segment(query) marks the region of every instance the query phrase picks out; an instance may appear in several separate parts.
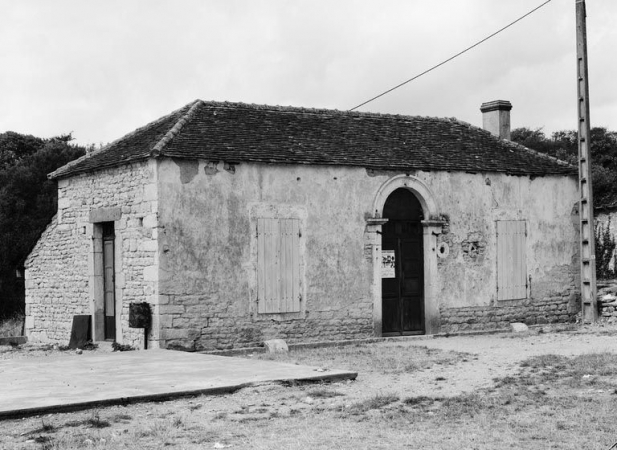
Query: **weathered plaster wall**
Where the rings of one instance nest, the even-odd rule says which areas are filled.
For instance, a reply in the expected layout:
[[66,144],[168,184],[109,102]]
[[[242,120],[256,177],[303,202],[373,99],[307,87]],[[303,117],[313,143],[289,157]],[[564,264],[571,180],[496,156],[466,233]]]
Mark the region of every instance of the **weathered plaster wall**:
[[[376,292],[380,292],[380,278],[374,264],[377,252],[366,244],[379,244],[379,225],[367,224],[367,218],[375,216],[376,203],[394,177],[416,181],[426,188],[425,205],[430,205],[432,225],[425,229],[427,261],[435,261],[429,277],[436,327],[443,331],[501,327],[514,320],[535,323],[571,320],[578,308],[578,217],[572,213],[577,197],[577,180],[563,177],[524,178],[504,175],[436,172],[399,173],[330,166],[285,166],[160,159],[60,180],[58,213],[27,261],[27,331],[32,340],[68,342],[73,314],[94,314],[94,222],[104,221],[113,210],[116,233],[116,287],[118,341],[143,346],[141,330],[128,329],[128,304],[147,300],[153,307],[155,318],[149,344],[197,349],[225,348],[254,345],[272,337],[301,341],[367,337],[374,333]],[[258,314],[256,306],[257,273],[256,224],[257,217],[297,218],[301,222],[302,302],[300,312],[277,314]],[[496,220],[527,220],[527,272],[530,276],[527,300],[496,301]],[[437,258],[440,244],[448,246],[447,256]],[[440,230],[436,220],[445,220],[445,226]]]
[[[292,340],[312,340],[354,338],[373,334],[372,260],[364,252],[364,236],[377,192],[395,173],[369,171],[358,168],[242,164],[235,166],[220,163],[161,160],[159,168],[160,269],[161,337],[169,345],[195,349],[253,345],[269,338],[280,337]],[[447,225],[435,243],[447,242],[450,251],[447,257],[439,259],[434,280],[442,331],[470,328],[476,320],[469,317],[516,308],[522,313],[539,308],[551,320],[567,321],[575,313],[577,290],[577,217],[571,216],[576,197],[576,179],[561,177],[524,178],[497,174],[438,173],[419,172],[410,174],[423,182],[430,189],[440,217],[447,217]],[[305,255],[305,306],[301,315],[260,315],[255,312],[256,269],[253,222],[256,209],[269,207],[292,210],[303,220]],[[531,277],[528,301],[496,302],[496,220],[523,220],[527,220],[527,272]]]
[[[452,176],[448,182],[452,195],[442,199],[441,208],[450,218],[449,225],[438,240],[449,245],[449,257],[438,260],[442,288],[441,301],[441,332],[503,328],[511,322],[520,321],[530,324],[573,321],[580,308],[580,288],[578,258],[579,247],[578,238],[577,187],[575,178],[543,177],[533,179],[494,174],[478,175],[472,176]],[[527,220],[526,259],[528,279],[527,300],[497,300],[496,259],[496,220]]]
[[[353,338],[370,335],[372,328],[372,301],[369,290],[369,265],[365,259],[362,238],[366,224],[364,215],[370,202],[370,187],[359,182],[356,170],[346,168],[240,165],[233,167],[217,164],[163,160],[159,171],[161,240],[160,271],[161,335],[169,344],[198,349],[253,345],[269,338],[282,337],[291,340],[314,340]],[[272,213],[282,218],[300,218],[302,233],[304,289],[302,313],[256,314],[256,218]]]
[[487,306],[496,303],[496,220],[527,220],[527,271],[530,283],[529,295],[533,298],[544,298],[574,282],[571,271],[573,259],[578,257],[578,215],[572,213],[577,199],[575,180],[562,177],[543,177],[533,179],[496,174],[449,174],[448,178],[432,182],[431,187],[437,192],[442,191],[444,195],[440,196],[440,208],[449,218],[449,225],[438,241],[449,244],[449,256],[439,260],[439,271],[442,278],[442,307]]
[[[157,299],[157,230],[156,173],[155,166],[148,163],[139,163],[58,180],[58,213],[39,241],[26,262],[26,331],[31,341],[69,343],[73,314],[94,314],[93,297],[97,282],[94,278],[93,237],[93,223],[115,217],[116,308],[119,312],[116,323],[118,341],[138,346],[143,346],[143,330],[128,329],[128,304],[135,301],[149,301],[154,304]],[[151,338],[156,340],[158,332]]]

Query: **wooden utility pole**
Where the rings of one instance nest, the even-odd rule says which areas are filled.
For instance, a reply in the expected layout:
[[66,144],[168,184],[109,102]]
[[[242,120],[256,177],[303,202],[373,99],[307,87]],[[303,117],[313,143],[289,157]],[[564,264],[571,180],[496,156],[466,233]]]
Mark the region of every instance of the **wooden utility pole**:
[[579,205],[580,227],[580,254],[581,276],[582,317],[583,323],[595,322],[598,317],[596,290],[596,279],[593,200],[591,170],[589,107],[589,94],[586,28],[586,13],[585,0],[576,0],[576,8],[578,99],[578,144],[580,200]]

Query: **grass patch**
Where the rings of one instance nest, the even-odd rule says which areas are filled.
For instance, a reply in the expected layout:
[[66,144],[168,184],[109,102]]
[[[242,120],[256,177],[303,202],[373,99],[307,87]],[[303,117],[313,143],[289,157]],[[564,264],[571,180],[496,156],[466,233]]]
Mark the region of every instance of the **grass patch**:
[[313,389],[308,392],[308,396],[315,398],[331,398],[340,396],[344,396],[345,395],[341,393],[330,389],[324,388],[316,388],[318,389]]
[[403,404],[411,406],[415,406],[420,405],[426,406],[430,405],[439,400],[441,399],[437,398],[425,396],[416,396],[414,397],[410,397],[406,398],[403,400]]
[[283,353],[254,355],[254,358],[321,367],[344,369],[362,372],[374,372],[386,374],[396,374],[409,373],[430,368],[435,365],[452,365],[472,359],[472,355],[467,353],[430,349],[426,347],[412,346],[405,343],[381,342],[370,344],[360,344],[347,346],[312,349],[301,349]]
[[354,403],[345,411],[351,414],[361,414],[366,412],[370,410],[377,410],[389,405],[400,400],[397,395],[390,393],[386,394],[377,394],[371,397],[361,401]]
[[89,426],[92,428],[98,428],[96,429],[106,428],[111,426],[110,422],[106,420],[102,420],[98,411],[93,411],[91,417],[85,420],[84,424]]
[[34,440],[37,443],[44,444],[49,442],[53,439],[51,437],[47,436],[40,435],[40,436],[35,437]]
[[130,415],[126,414],[116,414],[112,416],[111,415],[110,420],[115,423],[126,423],[130,422],[133,418]]
[[592,385],[598,388],[616,388],[617,384],[613,376],[617,371],[617,355],[606,352],[584,354],[572,358],[552,354],[533,357],[521,362],[521,369],[518,376],[499,380],[499,385],[536,385],[540,384],[563,385],[570,388],[579,389]]
[[43,433],[50,433],[55,431],[55,426],[49,423],[46,423],[44,419],[41,419],[41,426],[29,432],[28,434],[33,435]]

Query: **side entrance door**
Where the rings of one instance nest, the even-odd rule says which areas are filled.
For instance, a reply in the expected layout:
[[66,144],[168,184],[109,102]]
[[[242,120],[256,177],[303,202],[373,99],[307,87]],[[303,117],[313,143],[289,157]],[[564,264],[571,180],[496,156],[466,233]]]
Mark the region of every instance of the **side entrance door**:
[[115,278],[114,255],[114,248],[115,236],[113,222],[107,222],[103,224],[103,266],[104,270],[103,274],[104,294],[104,316],[105,320],[104,325],[104,336],[106,340],[116,340],[116,328],[115,324],[116,320],[115,301]]

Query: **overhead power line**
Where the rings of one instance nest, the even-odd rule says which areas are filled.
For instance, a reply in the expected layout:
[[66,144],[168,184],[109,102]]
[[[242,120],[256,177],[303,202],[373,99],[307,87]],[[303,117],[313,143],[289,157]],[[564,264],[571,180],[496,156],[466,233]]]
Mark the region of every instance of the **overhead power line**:
[[481,44],[517,23],[541,8],[553,0],[548,0],[497,31],[488,36],[438,64],[411,78],[395,86],[372,98],[348,110],[352,111],[373,101],[395,90],[420,77],[428,73],[454,59]]

